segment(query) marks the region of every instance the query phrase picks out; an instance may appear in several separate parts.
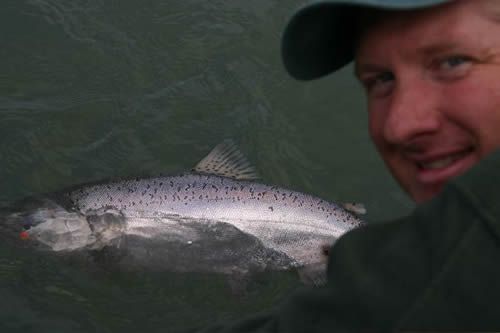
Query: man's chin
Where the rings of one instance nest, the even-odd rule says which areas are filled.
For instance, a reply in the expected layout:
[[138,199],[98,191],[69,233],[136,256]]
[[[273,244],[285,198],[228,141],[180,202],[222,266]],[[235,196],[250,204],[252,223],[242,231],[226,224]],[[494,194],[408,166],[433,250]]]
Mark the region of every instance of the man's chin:
[[438,183],[440,184],[436,184],[425,186],[425,188],[419,188],[412,191],[409,191],[410,197],[418,204],[420,204],[426,202],[430,200],[439,194],[442,190],[444,186],[444,183]]

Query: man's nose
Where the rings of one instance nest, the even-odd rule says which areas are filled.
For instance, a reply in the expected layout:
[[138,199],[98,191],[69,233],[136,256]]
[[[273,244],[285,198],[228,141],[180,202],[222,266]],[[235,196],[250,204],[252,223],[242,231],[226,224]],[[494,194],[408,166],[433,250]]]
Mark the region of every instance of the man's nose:
[[427,83],[423,82],[415,83],[412,84],[400,85],[396,87],[391,100],[383,132],[386,141],[392,144],[403,144],[412,142],[413,139],[426,134],[431,134],[437,131],[440,125],[439,114],[439,109],[435,98],[436,94],[435,87]]

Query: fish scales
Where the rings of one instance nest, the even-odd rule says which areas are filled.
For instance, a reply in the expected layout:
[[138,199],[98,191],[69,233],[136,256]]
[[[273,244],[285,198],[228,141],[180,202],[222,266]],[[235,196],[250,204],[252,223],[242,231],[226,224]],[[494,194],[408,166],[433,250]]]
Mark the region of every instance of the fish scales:
[[[260,239],[266,247],[289,254],[299,264],[318,260],[321,247],[330,244],[341,235],[360,224],[360,220],[337,204],[306,194],[275,186],[212,175],[186,173],[177,176],[127,180],[85,187],[67,194],[73,205],[85,215],[94,210],[110,208],[120,211],[127,218],[127,233],[153,238],[162,230],[160,224],[166,221],[160,217],[172,215],[193,219],[227,222],[242,231]],[[310,247],[318,248],[317,253],[311,253]]]
[[220,220],[285,221],[289,222],[306,223],[310,221],[321,221],[321,228],[325,227],[325,223],[344,229],[346,224],[354,227],[359,223],[358,219],[338,205],[309,195],[279,187],[246,181],[240,181],[218,176],[192,173],[175,176],[125,180],[112,183],[92,185],[69,193],[68,197],[82,213],[93,210],[111,207],[121,211],[127,217],[144,217],[154,211],[166,215],[180,215],[187,217]]

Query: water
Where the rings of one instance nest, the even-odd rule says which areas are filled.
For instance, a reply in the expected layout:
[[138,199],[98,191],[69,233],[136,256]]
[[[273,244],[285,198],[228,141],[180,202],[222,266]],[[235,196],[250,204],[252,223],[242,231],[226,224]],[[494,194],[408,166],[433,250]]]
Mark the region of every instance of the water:
[[[174,172],[190,168],[225,137],[234,139],[255,165],[265,181],[317,195],[330,200],[363,202],[369,211],[368,220],[373,223],[406,213],[413,206],[388,174],[369,140],[362,92],[348,68],[333,76],[307,83],[294,81],[284,72],[279,55],[279,40],[286,20],[303,1],[294,0],[220,1],[180,0],[157,1],[103,0],[3,0],[0,12],[0,182],[0,201],[9,201],[32,194],[56,190],[69,185],[112,177]],[[5,332],[97,332],[172,331],[176,328],[212,322],[216,319],[236,318],[275,304],[299,284],[294,274],[280,273],[263,276],[251,283],[245,295],[234,296],[225,280],[217,276],[105,272],[62,262],[56,258],[36,255],[3,245],[0,249],[0,331]]]

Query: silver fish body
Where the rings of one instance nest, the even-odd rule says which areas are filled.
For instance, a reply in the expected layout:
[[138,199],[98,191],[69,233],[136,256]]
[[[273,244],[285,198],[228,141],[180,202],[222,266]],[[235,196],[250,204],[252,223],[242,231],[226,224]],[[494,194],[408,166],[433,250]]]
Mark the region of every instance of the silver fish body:
[[210,271],[226,273],[245,272],[253,270],[319,267],[324,273],[326,260],[324,248],[331,245],[339,236],[363,223],[360,219],[339,205],[314,196],[271,185],[228,177],[218,169],[217,174],[194,172],[184,173],[179,175],[129,179],[78,186],[70,190],[31,200],[25,200],[6,216],[2,228],[12,230],[28,242],[57,253],[112,253],[111,260],[126,268],[134,267],[178,271]]
[[[130,180],[84,187],[66,194],[72,206],[84,215],[110,210],[120,212],[127,221],[126,233],[148,238],[153,238],[161,234],[164,220],[179,218],[183,219],[216,221],[228,223],[244,233],[252,235],[262,241],[264,246],[287,254],[300,265],[320,261],[322,256],[321,248],[330,244],[341,235],[360,224],[359,219],[338,205],[310,195],[274,186],[213,175],[186,173],[177,176]],[[317,249],[314,253],[311,248]]]

